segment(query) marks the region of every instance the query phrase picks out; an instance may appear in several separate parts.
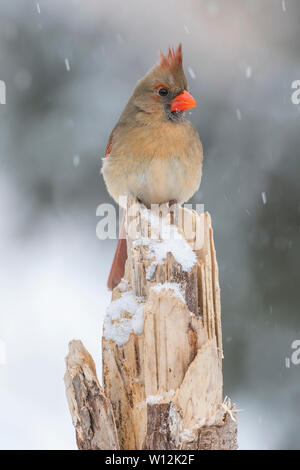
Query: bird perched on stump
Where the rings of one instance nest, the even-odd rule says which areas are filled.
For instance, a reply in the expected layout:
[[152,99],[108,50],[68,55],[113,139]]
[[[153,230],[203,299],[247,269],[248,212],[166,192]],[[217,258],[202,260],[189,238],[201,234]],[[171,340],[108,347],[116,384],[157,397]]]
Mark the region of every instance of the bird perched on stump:
[[[133,195],[149,208],[153,204],[160,204],[172,201],[181,204],[187,201],[198,189],[201,181],[203,153],[198,133],[191,123],[186,119],[185,111],[198,105],[188,90],[188,86],[182,65],[182,48],[180,44],[176,50],[169,48],[167,55],[160,54],[160,61],[143,78],[139,80],[119,120],[113,129],[109,138],[103,163],[102,172],[108,191],[117,203],[120,203],[120,196]],[[124,218],[117,247],[108,282],[108,286],[111,290],[117,285],[123,276],[127,255],[126,240],[124,236]]]

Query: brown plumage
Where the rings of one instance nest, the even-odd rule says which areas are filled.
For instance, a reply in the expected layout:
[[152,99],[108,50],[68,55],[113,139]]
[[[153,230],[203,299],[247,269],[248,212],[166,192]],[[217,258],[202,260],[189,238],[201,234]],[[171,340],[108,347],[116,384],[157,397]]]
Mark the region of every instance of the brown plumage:
[[[103,163],[102,171],[107,188],[112,197],[119,203],[119,196],[133,195],[149,207],[152,204],[159,204],[171,201],[176,201],[181,204],[187,201],[198,189],[201,181],[203,153],[201,143],[197,132],[191,123],[186,119],[184,111],[196,105],[195,99],[187,92],[187,81],[182,66],[182,53],[181,45],[175,50],[170,48],[166,57],[161,53],[159,63],[146,74],[138,83],[118,122],[111,133],[106,151],[106,157]],[[124,245],[119,240],[117,252],[121,252],[114,260],[111,272],[110,279],[114,278],[114,282],[109,282],[109,287],[113,288],[118,282],[124,273],[124,260],[126,256],[124,252]],[[113,275],[118,270],[118,276]]]

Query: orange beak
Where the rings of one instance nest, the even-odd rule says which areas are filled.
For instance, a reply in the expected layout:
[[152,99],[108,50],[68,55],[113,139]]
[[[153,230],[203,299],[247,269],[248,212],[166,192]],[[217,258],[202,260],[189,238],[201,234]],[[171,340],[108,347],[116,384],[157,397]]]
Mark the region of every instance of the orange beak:
[[190,93],[188,93],[185,89],[184,91],[175,97],[171,104],[170,108],[171,112],[176,111],[184,111],[193,107],[194,107],[198,106],[195,100]]

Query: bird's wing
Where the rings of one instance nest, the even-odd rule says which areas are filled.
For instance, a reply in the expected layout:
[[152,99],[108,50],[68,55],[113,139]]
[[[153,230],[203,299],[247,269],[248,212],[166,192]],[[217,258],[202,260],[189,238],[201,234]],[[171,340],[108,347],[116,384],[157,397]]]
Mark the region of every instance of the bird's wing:
[[105,157],[108,157],[110,155],[113,141],[113,133],[111,133],[106,147],[105,153]]
[[118,122],[114,127],[109,137],[105,152],[105,157],[108,157],[110,155],[113,143],[113,140],[115,132],[118,127]]
[[[116,250],[111,268],[107,285],[108,285],[108,288],[112,290],[116,285],[118,285],[124,275],[126,259],[127,259],[127,246],[125,224],[125,216],[126,212],[124,212],[122,222],[119,239],[117,245]],[[114,128],[110,135],[106,148],[105,153],[105,158],[110,156],[113,142],[113,135],[115,128]]]

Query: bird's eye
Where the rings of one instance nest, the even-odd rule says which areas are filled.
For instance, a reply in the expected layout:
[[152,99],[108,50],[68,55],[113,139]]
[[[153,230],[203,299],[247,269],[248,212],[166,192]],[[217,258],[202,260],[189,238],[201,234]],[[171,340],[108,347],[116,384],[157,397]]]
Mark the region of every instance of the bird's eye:
[[159,95],[162,96],[167,96],[169,92],[167,88],[160,88],[159,91]]

